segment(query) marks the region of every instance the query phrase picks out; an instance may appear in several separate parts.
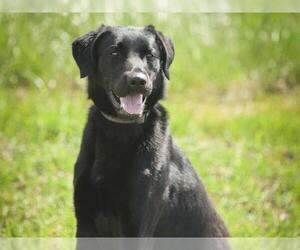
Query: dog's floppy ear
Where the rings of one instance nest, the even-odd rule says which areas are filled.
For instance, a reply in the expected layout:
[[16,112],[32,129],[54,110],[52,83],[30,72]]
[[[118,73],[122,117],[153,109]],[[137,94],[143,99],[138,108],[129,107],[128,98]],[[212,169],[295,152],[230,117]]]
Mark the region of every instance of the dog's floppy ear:
[[169,72],[169,68],[174,58],[175,53],[174,48],[172,41],[161,33],[162,32],[157,31],[153,25],[148,25],[147,27],[146,25],[146,30],[148,30],[153,33],[156,37],[156,40],[159,46],[161,54],[161,60],[164,73],[168,80],[169,78],[170,80]]
[[90,74],[92,70],[96,67],[96,60],[95,60],[93,51],[96,43],[106,32],[107,31],[107,27],[106,26],[102,24],[97,30],[93,31],[90,32],[81,37],[77,38],[72,44],[72,51],[74,59],[76,62],[80,70],[80,76],[81,78],[85,77]]

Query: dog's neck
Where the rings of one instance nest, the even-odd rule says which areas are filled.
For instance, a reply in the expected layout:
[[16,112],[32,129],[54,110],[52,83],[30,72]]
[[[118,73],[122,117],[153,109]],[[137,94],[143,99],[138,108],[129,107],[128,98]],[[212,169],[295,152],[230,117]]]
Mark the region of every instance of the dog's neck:
[[[91,108],[89,118],[94,124],[99,134],[103,139],[112,143],[121,144],[126,144],[128,147],[131,144],[135,144],[136,140],[137,140],[144,134],[154,133],[153,131],[158,127],[162,127],[164,130],[167,125],[167,115],[165,109],[160,105],[158,104],[153,107],[145,114],[143,123],[132,122],[130,123],[122,123],[109,120],[110,116],[108,118],[103,115],[103,111],[100,111],[95,105]],[[104,115],[107,115],[106,111]],[[115,116],[112,117],[115,118]]]
[[128,146],[135,143],[138,138],[142,135],[144,131],[149,125],[147,125],[151,120],[150,114],[147,115],[147,119],[144,118],[142,123],[138,123],[137,121],[128,121],[120,120],[115,116],[99,110],[96,106],[92,106],[90,116],[92,120],[96,127],[100,137],[101,137],[101,141],[105,140],[110,142],[110,145],[114,145],[115,142],[117,146],[118,145],[125,144]]
[[134,124],[132,123],[143,124],[145,122],[147,115],[147,113],[145,113],[141,116],[137,118],[133,119],[123,119],[119,117],[110,115],[101,111],[100,111],[104,118],[108,120],[109,121],[116,123],[125,124]]

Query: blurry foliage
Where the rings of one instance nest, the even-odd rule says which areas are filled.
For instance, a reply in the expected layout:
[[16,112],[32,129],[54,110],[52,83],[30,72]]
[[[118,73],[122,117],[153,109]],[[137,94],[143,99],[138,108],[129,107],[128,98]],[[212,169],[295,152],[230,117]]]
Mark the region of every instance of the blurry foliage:
[[254,83],[260,89],[270,91],[285,90],[300,84],[300,55],[299,51],[300,31],[299,27],[300,15],[296,14],[187,14],[145,13],[88,14],[0,14],[0,21],[0,86],[12,86],[17,85],[41,87],[46,86],[54,87],[65,82],[66,78],[73,82],[79,80],[79,74],[71,54],[71,42],[77,37],[97,27],[102,23],[110,25],[145,25],[151,23],[174,40],[176,55],[172,71],[172,82],[176,82],[175,87],[181,89],[187,84],[210,85],[223,89],[228,87],[231,83],[250,84]]

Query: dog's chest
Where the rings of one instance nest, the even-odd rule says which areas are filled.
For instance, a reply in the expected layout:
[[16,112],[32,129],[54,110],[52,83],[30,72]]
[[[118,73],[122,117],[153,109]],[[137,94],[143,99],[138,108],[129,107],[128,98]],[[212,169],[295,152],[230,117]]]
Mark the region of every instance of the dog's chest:
[[124,151],[118,150],[118,153],[114,150],[107,148],[106,149],[97,153],[96,158],[93,165],[91,170],[90,177],[97,195],[96,199],[98,200],[100,210],[106,213],[109,207],[110,212],[116,213],[120,210],[126,210],[135,189],[134,184],[135,186],[136,173],[134,163],[134,158],[132,154],[126,150],[126,148],[122,150]]
[[131,200],[134,195],[134,190],[136,190],[134,181],[137,176],[133,176],[132,170],[133,166],[130,159],[120,155],[107,154],[106,156],[98,155],[93,165],[91,173],[91,178],[97,197],[98,210],[95,219],[95,223],[98,229],[100,235],[108,235],[112,237],[119,237],[124,236],[123,231],[123,227],[127,220],[132,215],[132,209],[130,208]]
[[122,201],[125,197],[129,195],[130,191],[130,185],[129,181],[130,177],[130,173],[131,164],[125,161],[123,161],[117,157],[111,157],[107,158],[102,158],[97,159],[93,165],[91,173],[91,178],[93,185],[96,190],[98,194],[98,199],[105,200],[105,201],[112,200],[116,202]]

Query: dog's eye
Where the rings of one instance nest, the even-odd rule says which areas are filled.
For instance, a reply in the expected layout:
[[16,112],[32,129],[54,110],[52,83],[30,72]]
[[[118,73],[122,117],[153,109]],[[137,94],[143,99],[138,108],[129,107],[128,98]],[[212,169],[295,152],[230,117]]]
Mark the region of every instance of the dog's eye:
[[151,53],[149,53],[145,56],[149,59],[153,59],[154,57],[155,56]]
[[115,51],[114,51],[110,53],[112,54],[110,55],[115,56],[119,56],[119,53]]

